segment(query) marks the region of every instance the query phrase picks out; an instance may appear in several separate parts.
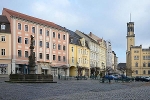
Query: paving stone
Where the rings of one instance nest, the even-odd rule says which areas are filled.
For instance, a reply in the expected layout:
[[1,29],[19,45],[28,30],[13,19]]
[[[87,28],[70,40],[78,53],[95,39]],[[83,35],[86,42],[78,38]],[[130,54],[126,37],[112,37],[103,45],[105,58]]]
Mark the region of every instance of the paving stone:
[[141,82],[119,83],[112,82],[111,84],[107,83],[101,83],[97,80],[58,80],[58,83],[8,83],[4,82],[4,79],[0,79],[0,100],[109,100],[134,100],[150,100],[150,82],[146,83],[147,82]]

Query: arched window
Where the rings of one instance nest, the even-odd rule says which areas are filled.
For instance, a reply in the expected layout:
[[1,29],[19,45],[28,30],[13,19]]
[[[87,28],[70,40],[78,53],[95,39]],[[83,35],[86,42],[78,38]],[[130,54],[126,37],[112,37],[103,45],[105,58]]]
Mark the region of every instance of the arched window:
[[143,74],[146,74],[146,71],[144,69]]

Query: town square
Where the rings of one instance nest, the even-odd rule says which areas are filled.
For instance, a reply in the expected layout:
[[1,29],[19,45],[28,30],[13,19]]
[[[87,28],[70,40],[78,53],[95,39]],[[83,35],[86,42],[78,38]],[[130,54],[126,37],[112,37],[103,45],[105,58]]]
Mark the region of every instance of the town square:
[[123,1],[111,0],[23,0],[3,0],[0,4],[0,83],[0,100],[109,100],[150,100],[150,41],[149,37],[150,15],[149,8],[150,10],[150,1],[130,0]]

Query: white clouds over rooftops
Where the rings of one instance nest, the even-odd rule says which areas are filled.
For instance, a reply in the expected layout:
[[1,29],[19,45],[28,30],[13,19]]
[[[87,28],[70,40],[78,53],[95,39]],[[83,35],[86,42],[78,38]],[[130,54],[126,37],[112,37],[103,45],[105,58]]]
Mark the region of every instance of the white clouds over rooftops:
[[[150,23],[150,1],[148,0],[94,0],[24,0],[26,1],[20,0],[16,0],[16,2],[7,0],[4,0],[0,5],[1,10],[4,7],[29,15],[36,17],[53,22],[74,31],[77,29],[83,32],[88,34],[90,32],[102,38],[102,37],[106,40],[110,40],[112,43],[112,47],[113,49],[116,53],[119,58],[119,62],[125,62],[126,60],[125,52],[126,50],[126,39],[127,27],[126,23],[130,21],[130,12],[132,17],[131,21],[135,22],[135,36],[136,43],[134,44],[138,45],[142,44],[144,48],[148,48],[150,45],[150,38],[149,40],[150,34],[150,29],[149,31]],[[22,6],[17,6],[20,5]]]

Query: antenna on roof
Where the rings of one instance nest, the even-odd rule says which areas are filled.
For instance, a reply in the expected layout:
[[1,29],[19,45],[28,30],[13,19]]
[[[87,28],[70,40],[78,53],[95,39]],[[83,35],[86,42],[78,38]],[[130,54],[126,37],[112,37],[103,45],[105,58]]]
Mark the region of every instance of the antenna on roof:
[[130,14],[130,23],[131,21],[131,12]]

